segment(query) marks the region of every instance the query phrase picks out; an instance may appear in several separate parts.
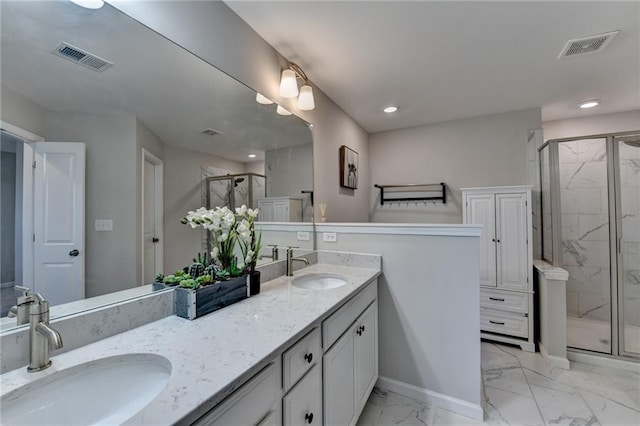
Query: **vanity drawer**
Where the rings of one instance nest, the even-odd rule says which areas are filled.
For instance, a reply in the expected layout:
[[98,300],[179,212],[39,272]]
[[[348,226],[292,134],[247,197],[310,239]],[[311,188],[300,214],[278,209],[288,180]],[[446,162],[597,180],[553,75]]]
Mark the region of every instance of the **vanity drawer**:
[[286,351],[283,355],[283,379],[284,391],[287,392],[291,386],[295,385],[304,374],[322,359],[322,349],[320,332],[319,328],[316,328],[309,333]]
[[528,338],[528,318],[522,315],[493,310],[481,309],[480,320],[481,330],[491,332],[524,338]]
[[280,412],[279,408],[280,390],[280,371],[278,363],[274,362],[266,367],[217,406],[194,423],[194,425],[201,426],[256,425],[278,423]]
[[322,377],[320,365],[316,365],[305,376],[283,399],[283,426],[314,425],[323,425],[323,410],[322,397],[323,393],[322,384]]
[[322,323],[322,344],[325,351],[329,349],[337,340],[360,315],[377,297],[377,280],[375,280],[362,291],[339,309]]
[[480,293],[480,306],[484,308],[488,308],[520,313],[524,314],[528,313],[528,294],[524,293],[508,292],[481,288]]

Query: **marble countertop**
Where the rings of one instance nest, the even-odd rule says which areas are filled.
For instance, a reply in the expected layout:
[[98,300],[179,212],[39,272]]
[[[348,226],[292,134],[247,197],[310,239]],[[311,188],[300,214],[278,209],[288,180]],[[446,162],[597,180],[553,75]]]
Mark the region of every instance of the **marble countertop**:
[[378,255],[378,263],[368,261],[367,268],[321,263],[311,265],[296,272],[295,276],[318,272],[329,272],[345,275],[348,280],[348,285],[328,290],[299,289],[291,284],[292,277],[283,276],[262,284],[261,294],[192,321],[175,316],[168,317],[54,357],[52,367],[40,373],[27,373],[24,367],[2,375],[2,394],[6,395],[10,391],[65,369],[100,358],[130,353],[151,353],[161,355],[170,361],[172,370],[168,384],[154,400],[124,424],[159,424],[190,423],[200,417],[267,364],[276,356],[308,331],[314,323],[328,316],[381,273]]

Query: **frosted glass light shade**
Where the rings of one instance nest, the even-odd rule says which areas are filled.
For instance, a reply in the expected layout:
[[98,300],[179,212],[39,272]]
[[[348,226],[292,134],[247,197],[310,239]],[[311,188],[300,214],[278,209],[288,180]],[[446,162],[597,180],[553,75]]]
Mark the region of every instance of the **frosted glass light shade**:
[[279,115],[287,116],[292,114],[291,112],[282,107],[283,106],[278,105],[276,111]]
[[294,71],[289,69],[285,69],[282,73],[280,85],[279,92],[282,97],[289,98],[293,98],[297,96],[299,92],[296,79],[296,75]]
[[256,95],[256,101],[261,104],[266,105],[273,104],[274,102],[267,98],[263,95],[261,93],[257,92]]
[[313,110],[315,107],[314,98],[312,88],[310,85],[304,84],[300,89],[300,93],[298,98],[297,105],[300,110]]
[[104,1],[102,0],[71,0],[71,2],[78,5],[79,6],[89,9],[99,9],[104,6]]

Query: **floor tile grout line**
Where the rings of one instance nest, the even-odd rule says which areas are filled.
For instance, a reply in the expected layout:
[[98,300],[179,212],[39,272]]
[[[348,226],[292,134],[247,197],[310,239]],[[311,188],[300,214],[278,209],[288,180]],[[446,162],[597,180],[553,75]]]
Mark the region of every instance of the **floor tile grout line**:
[[[530,392],[531,392],[532,397],[535,404],[540,415],[541,420],[542,420],[545,425],[548,424],[544,416],[536,398],[535,394],[534,394],[528,379],[524,371],[524,367],[522,367],[522,373],[524,377]],[[520,360],[517,361],[520,363]]]
[[577,387],[576,388],[576,392],[585,405],[592,414],[599,424],[602,425],[602,423],[600,419],[588,403],[584,398]]

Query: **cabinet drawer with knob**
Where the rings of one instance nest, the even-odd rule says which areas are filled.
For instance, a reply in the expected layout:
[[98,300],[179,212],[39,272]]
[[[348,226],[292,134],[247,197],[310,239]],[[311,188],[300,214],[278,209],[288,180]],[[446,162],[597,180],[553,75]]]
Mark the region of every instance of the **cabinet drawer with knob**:
[[315,328],[304,337],[286,351],[283,355],[283,384],[285,393],[302,378],[306,372],[321,360],[322,356],[321,336],[319,328]]
[[320,365],[315,365],[293,388],[283,399],[283,425],[288,426],[315,425],[323,425],[322,400],[322,377]]
[[514,313],[502,312],[495,310],[481,309],[480,318],[481,330],[496,333],[526,338],[528,337],[528,317]]
[[521,293],[495,290],[491,289],[481,288],[480,293],[480,306],[484,308],[488,308],[524,314],[528,313],[528,293]]

